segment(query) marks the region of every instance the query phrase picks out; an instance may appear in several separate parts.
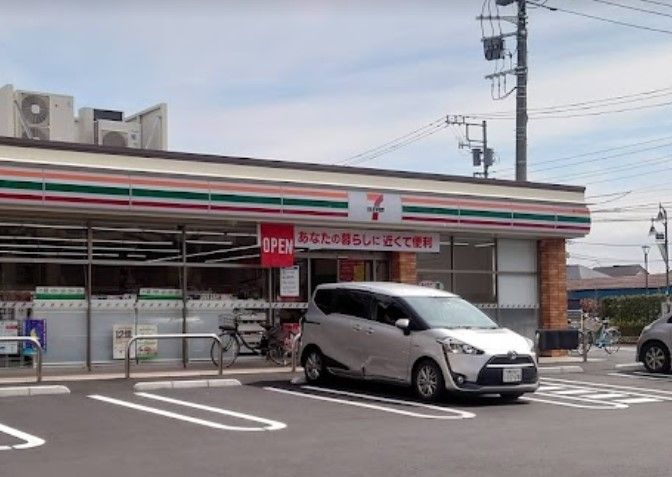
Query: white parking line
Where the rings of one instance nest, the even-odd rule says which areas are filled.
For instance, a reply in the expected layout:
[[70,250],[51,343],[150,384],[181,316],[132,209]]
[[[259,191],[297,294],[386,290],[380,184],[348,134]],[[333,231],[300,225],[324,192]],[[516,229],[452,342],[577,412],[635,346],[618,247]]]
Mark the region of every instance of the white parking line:
[[592,392],[590,389],[582,388],[578,388],[574,389],[567,389],[556,391],[552,394],[561,395],[575,395],[584,394]]
[[220,414],[251,421],[267,425],[263,430],[279,430],[288,427],[284,423],[260,417],[229,410],[214,407],[186,401],[175,399],[153,394],[142,392],[136,393],[136,395],[147,398],[161,401],[182,406],[189,407],[214,413]]
[[661,402],[661,400],[656,398],[629,398],[625,399],[619,399],[616,401],[622,403],[627,404],[637,404],[650,403]]
[[265,390],[317,400],[358,407],[423,419],[431,419],[448,420],[474,418],[476,415],[470,412],[461,410],[403,400],[392,399],[369,395],[316,387],[310,386],[301,386],[305,389],[363,399],[379,402],[429,409],[444,413],[449,415],[424,414],[383,406],[355,401],[288,390],[280,388],[270,387],[264,387]]
[[667,379],[662,379],[645,375],[628,374],[620,372],[616,372],[614,373],[606,373],[610,376],[639,380],[657,381],[659,382],[663,381],[667,381]]
[[251,420],[268,424],[267,426],[261,427],[252,427],[230,426],[165,410],[157,408],[146,406],[101,395],[88,395],[89,398],[121,406],[170,418],[221,430],[247,432],[269,431],[282,429],[286,427],[286,424],[279,422],[222,409],[166,398],[145,393],[137,393],[142,396],[164,401],[183,406],[196,408],[219,414],[224,414],[243,419]]
[[[559,406],[576,408],[598,410],[608,410],[625,409],[629,407],[625,404],[585,399],[572,396],[568,396],[564,397],[551,394],[537,392],[532,395],[536,397],[527,396],[519,398],[521,400],[544,403]],[[559,398],[557,399],[546,399],[538,398],[537,395],[550,398]]]
[[25,443],[8,446],[0,446],[0,451],[7,450],[23,450],[41,446],[45,444],[45,440],[11,427],[1,424],[0,425],[0,432],[4,433],[16,438],[24,441]]
[[582,396],[582,397],[590,399],[602,400],[606,399],[625,398],[627,397],[627,394],[619,393],[596,393],[594,394],[587,394]]
[[[644,397],[654,397],[661,400],[668,401],[672,401],[672,391],[667,391],[655,389],[634,387],[630,386],[616,385],[592,382],[570,380],[553,378],[544,378],[543,381],[553,384],[565,383],[571,387],[582,386],[596,387],[599,391],[601,387],[611,391],[626,392],[630,395]],[[654,395],[648,394],[646,393],[651,393]]]
[[662,380],[663,381],[668,380],[672,380],[672,375],[666,374],[656,373],[652,373],[641,371],[635,371],[631,374],[634,374],[640,376],[652,377],[658,380]]

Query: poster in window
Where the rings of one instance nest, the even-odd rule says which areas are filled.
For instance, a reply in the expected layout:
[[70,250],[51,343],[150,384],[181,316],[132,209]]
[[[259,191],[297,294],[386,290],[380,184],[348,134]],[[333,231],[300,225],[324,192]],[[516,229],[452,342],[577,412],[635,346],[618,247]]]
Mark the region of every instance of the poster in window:
[[[19,322],[12,320],[0,321],[0,337],[17,337],[19,334]],[[18,354],[19,342],[0,342],[0,354],[5,355]]]
[[[137,326],[123,324],[125,325],[113,325],[113,359],[124,359],[128,344],[131,338],[136,335],[141,335],[158,334],[158,329],[157,325],[143,324]],[[136,358],[136,352],[139,359],[149,359],[156,358],[158,354],[158,340],[154,339],[145,339],[141,340],[137,340],[130,350],[130,358]]]
[[300,297],[300,270],[299,266],[293,266],[280,269],[280,297]]
[[[47,352],[47,336],[46,321],[42,319],[32,319],[24,321],[24,335],[29,336],[38,340],[42,347],[43,351]],[[30,342],[25,342],[23,346],[23,354],[27,356],[32,356],[37,354],[36,346]]]

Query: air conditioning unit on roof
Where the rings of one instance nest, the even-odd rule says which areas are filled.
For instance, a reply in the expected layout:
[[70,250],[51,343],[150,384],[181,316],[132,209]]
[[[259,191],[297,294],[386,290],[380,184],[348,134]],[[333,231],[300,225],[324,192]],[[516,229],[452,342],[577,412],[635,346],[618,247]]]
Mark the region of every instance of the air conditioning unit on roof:
[[73,100],[71,96],[23,91],[15,91],[13,95],[13,105],[14,113],[13,117],[15,137],[30,139],[73,142],[74,138],[74,121]]
[[136,123],[128,123],[117,121],[100,119],[95,121],[94,130],[95,128],[95,144],[114,147],[140,148],[141,144],[140,125]]

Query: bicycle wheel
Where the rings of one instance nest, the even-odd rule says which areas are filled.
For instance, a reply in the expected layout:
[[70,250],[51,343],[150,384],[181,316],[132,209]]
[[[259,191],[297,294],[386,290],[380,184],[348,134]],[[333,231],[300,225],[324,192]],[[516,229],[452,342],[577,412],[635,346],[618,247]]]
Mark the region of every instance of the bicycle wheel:
[[279,366],[287,366],[289,363],[289,356],[285,349],[283,342],[274,342],[269,344],[267,355],[270,360]]
[[617,352],[620,348],[620,339],[621,335],[619,330],[615,328],[610,328],[605,331],[605,344],[604,348],[607,353],[610,354]]
[[[233,334],[224,334],[219,336],[222,343],[222,353],[223,367],[230,367],[235,362],[240,350],[240,344]],[[210,352],[212,362],[215,366],[219,366],[219,347],[217,342],[213,341]]]

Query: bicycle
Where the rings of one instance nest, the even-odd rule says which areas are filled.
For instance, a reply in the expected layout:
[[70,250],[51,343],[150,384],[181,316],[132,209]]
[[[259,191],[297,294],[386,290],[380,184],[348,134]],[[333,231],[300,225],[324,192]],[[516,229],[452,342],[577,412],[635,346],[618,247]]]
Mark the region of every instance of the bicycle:
[[[598,348],[603,349],[608,355],[617,352],[620,348],[620,341],[621,335],[620,331],[617,327],[609,326],[609,319],[600,320],[594,317],[593,321],[599,323],[599,327],[595,330],[585,329],[585,322],[584,324],[584,332],[580,331],[579,332],[579,346],[577,350],[583,356],[584,348],[584,343],[586,348],[587,353],[593,345]],[[585,332],[585,341],[584,338],[584,333]]]
[[[287,346],[288,339],[284,334],[280,325],[262,324],[261,338],[257,345],[247,342],[239,330],[240,317],[243,313],[238,310],[233,310],[232,317],[219,317],[222,322],[219,326],[220,331],[219,335],[222,345],[222,353],[223,367],[229,367],[234,364],[240,352],[242,345],[254,354],[264,356],[278,366],[287,366],[291,360],[291,347]],[[215,366],[219,366],[219,346],[213,341],[210,352],[211,360]]]

